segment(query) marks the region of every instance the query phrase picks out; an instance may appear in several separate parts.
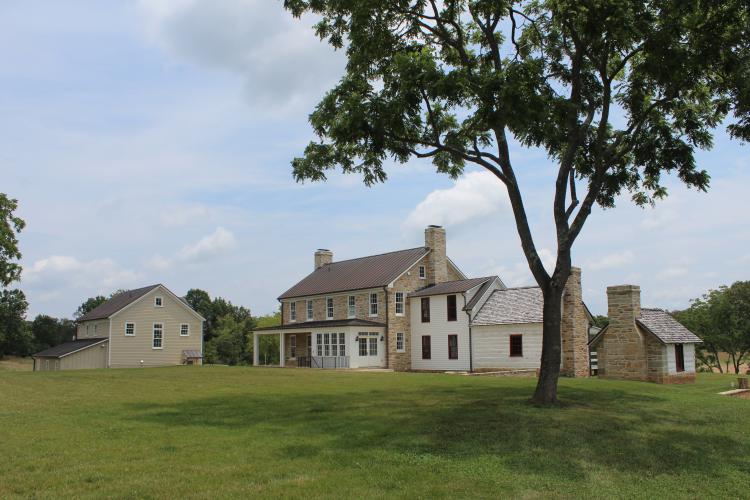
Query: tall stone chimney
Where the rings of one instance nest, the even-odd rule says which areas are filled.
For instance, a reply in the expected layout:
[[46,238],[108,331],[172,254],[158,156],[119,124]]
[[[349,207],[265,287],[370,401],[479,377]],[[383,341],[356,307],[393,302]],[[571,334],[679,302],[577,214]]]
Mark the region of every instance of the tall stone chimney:
[[577,267],[572,267],[563,295],[561,326],[562,354],[562,374],[571,377],[586,377],[590,376],[588,340],[588,320],[582,298],[581,269]]
[[314,255],[314,260],[315,270],[316,270],[324,265],[332,263],[333,258],[333,254],[330,250],[326,249],[318,249]]
[[[599,355],[600,376],[637,380],[647,380],[646,340],[637,329],[635,321],[641,314],[640,286],[632,285],[607,286],[609,325],[597,351]],[[606,367],[603,373],[600,367]],[[602,359],[603,354],[607,359]]]
[[443,227],[435,225],[430,225],[425,230],[425,244],[431,251],[428,257],[427,274],[428,284],[434,284],[448,281],[448,276],[446,246],[446,232]]

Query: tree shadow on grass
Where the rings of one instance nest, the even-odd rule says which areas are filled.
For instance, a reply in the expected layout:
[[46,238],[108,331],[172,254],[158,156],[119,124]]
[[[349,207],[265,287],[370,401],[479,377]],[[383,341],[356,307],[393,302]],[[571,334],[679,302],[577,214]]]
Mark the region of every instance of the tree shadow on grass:
[[289,394],[253,394],[220,396],[182,401],[176,403],[131,405],[126,412],[136,420],[168,427],[220,427],[249,433],[270,432],[276,437],[275,446],[268,450],[283,459],[325,458],[343,466],[351,465],[353,458],[385,452],[390,462],[414,465],[452,463],[468,460],[500,461],[504,467],[522,474],[550,474],[571,481],[582,480],[591,464],[633,473],[656,474],[691,473],[710,474],[725,465],[750,473],[750,462],[737,452],[743,444],[720,429],[710,416],[691,416],[686,423],[687,404],[669,401],[655,395],[619,390],[592,390],[581,387],[564,389],[569,406],[562,409],[542,409],[528,405],[529,387],[459,386],[426,385],[418,388],[349,390],[333,393],[329,390],[317,392],[306,391]]

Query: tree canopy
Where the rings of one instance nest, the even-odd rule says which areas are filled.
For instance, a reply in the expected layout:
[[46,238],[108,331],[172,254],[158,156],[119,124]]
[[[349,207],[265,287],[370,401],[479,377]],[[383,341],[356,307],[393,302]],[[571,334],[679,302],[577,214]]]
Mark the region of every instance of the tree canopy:
[[[296,17],[308,12],[318,17],[317,35],[347,53],[346,73],[317,106],[309,119],[318,140],[309,143],[302,156],[291,161],[296,180],[325,181],[327,171],[336,168],[361,175],[367,185],[386,180],[388,163],[405,163],[415,157],[431,160],[437,171],[457,178],[468,163],[491,172],[507,190],[522,248],[531,272],[544,294],[544,337],[540,378],[534,401],[554,404],[560,364],[560,296],[570,273],[572,248],[595,204],[611,208],[620,194],[628,191],[635,203],[643,206],[667,195],[663,174],[673,173],[690,187],[707,190],[710,175],[696,164],[694,151],[712,146],[712,130],[733,113],[729,132],[740,138],[748,138],[748,45],[750,26],[747,3],[740,0],[530,0],[524,1],[492,0],[285,0],[284,4]],[[550,180],[554,190],[552,205],[557,253],[553,271],[543,267],[527,218],[523,194],[516,173],[523,166],[512,153],[512,140],[524,147],[542,148],[558,170]]]
[[108,298],[102,295],[96,295],[98,296],[91,297],[87,299],[78,307],[74,313],[74,317],[77,319],[83,316],[94,309],[108,300]]

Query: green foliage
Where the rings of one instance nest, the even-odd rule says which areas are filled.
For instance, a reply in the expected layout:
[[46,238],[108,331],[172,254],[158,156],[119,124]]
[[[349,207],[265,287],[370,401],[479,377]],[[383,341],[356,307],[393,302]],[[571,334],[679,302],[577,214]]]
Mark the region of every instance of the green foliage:
[[8,198],[6,194],[0,193],[0,285],[7,287],[11,283],[20,279],[21,271],[21,266],[16,261],[21,258],[21,254],[18,248],[18,242],[17,235],[22,231],[25,226],[25,222],[13,214],[17,207],[17,200]]
[[707,366],[715,367],[722,371],[720,353],[727,353],[732,363],[735,373],[739,373],[739,366],[750,357],[750,281],[736,282],[729,287],[723,286],[716,290],[711,290],[700,298],[693,300],[691,306],[687,310],[674,312],[675,317],[689,329],[701,337],[704,343],[697,346],[696,353],[700,362]]
[[609,323],[609,319],[607,316],[601,315],[594,315],[593,318],[594,325],[600,328],[602,328],[606,327]]
[[[91,311],[108,300],[108,298],[101,295],[96,295],[98,296],[88,298],[78,307],[74,313],[74,317],[77,319],[83,316]],[[110,299],[111,298],[114,294],[110,295]]]
[[218,319],[214,333],[213,338],[206,342],[204,355],[207,363],[229,364],[227,365],[249,364],[252,360],[248,339],[253,328],[251,319],[238,320],[233,314],[227,314]]
[[19,290],[2,290],[0,293],[0,358],[4,355],[9,354],[19,356],[26,356],[32,353],[34,346],[33,338],[25,318],[26,313],[28,306],[24,293]]
[[270,327],[277,326],[281,325],[281,315],[280,311],[275,313],[261,316],[255,318],[257,328],[265,328]]
[[204,340],[207,342],[214,338],[217,334],[218,325],[221,319],[226,316],[231,316],[237,324],[242,324],[247,323],[254,327],[254,323],[250,310],[242,306],[237,306],[226,300],[220,297],[212,299],[206,291],[198,289],[189,289],[186,295],[185,299],[191,307],[205,318],[204,331]]
[[38,315],[31,323],[30,328],[34,339],[35,347],[35,352],[72,340],[75,334],[75,322],[68,319],[59,319],[46,315]]

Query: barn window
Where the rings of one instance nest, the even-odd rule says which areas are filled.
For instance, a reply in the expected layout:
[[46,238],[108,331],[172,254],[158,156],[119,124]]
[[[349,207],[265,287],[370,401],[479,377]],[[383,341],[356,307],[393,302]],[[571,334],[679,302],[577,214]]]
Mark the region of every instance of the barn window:
[[152,345],[153,349],[163,349],[163,323],[153,323],[153,330]]
[[522,335],[517,334],[515,335],[510,335],[510,357],[523,357],[523,348]]
[[456,295],[447,295],[447,321],[457,321],[457,302]]
[[428,360],[431,359],[431,337],[429,336],[422,336],[422,359]]
[[452,360],[458,359],[458,335],[452,334],[448,336],[448,358]]
[[685,372],[684,353],[684,349],[682,344],[675,344],[675,349],[676,371],[679,372]]

